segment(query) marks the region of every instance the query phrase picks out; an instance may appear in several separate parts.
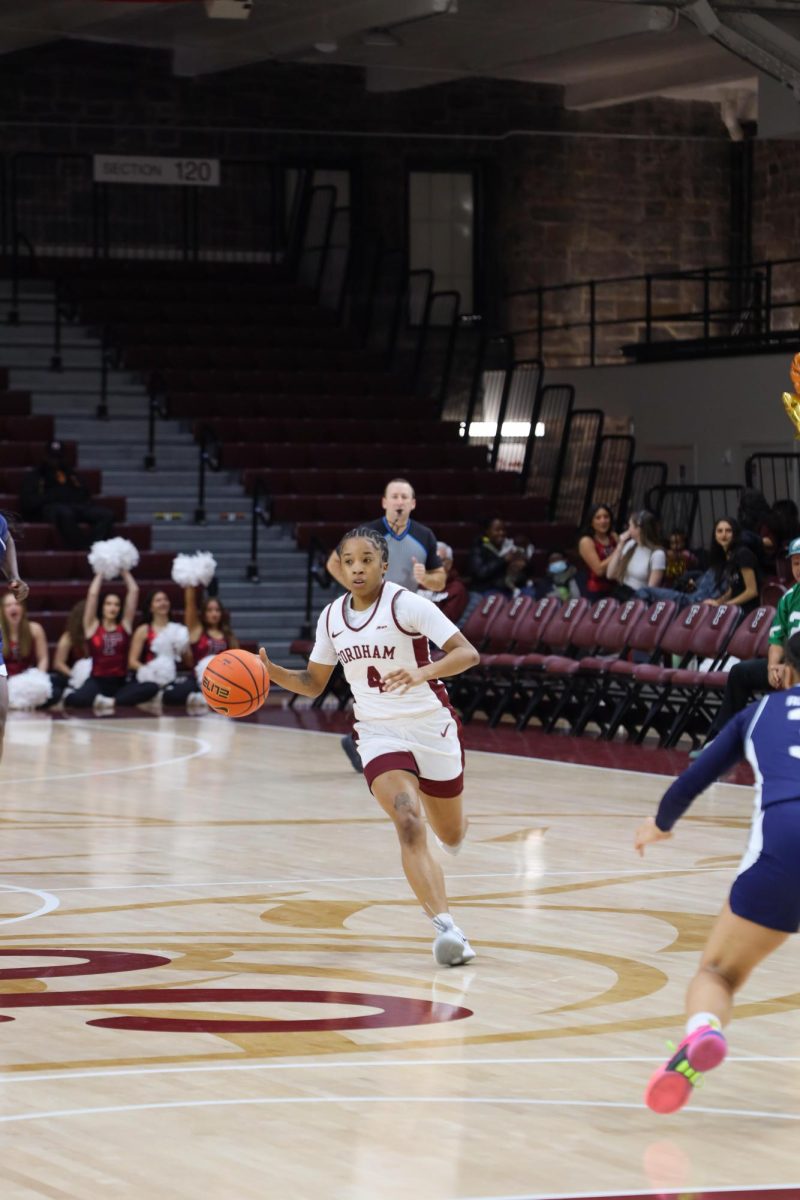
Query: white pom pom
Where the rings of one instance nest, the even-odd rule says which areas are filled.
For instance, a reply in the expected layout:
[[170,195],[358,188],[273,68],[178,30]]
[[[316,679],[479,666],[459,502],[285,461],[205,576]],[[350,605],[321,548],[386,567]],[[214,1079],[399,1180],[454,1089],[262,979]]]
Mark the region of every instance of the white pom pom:
[[158,654],[152,660],[137,669],[136,676],[139,682],[155,683],[162,688],[176,679],[176,670],[175,661],[171,654]]
[[207,586],[214,577],[217,565],[216,561],[211,553],[201,551],[191,555],[185,554],[178,554],[172,564],[172,579],[182,587],[188,587]]
[[207,655],[199,661],[195,667],[195,675],[198,683],[202,685],[202,680],[205,669],[215,656],[216,655]]
[[170,622],[153,638],[151,649],[155,655],[167,655],[177,660],[181,658],[189,644],[189,630],[183,625],[176,622]]
[[68,686],[72,689],[76,690],[80,687],[87,681],[91,674],[92,668],[92,661],[91,657],[84,657],[75,662],[70,673]]
[[131,570],[139,563],[139,552],[133,543],[127,539],[118,537],[93,543],[88,556],[89,563],[94,573],[99,573],[106,579],[113,579],[120,575],[123,570]]
[[36,708],[52,698],[52,683],[47,673],[35,668],[30,668],[17,675],[10,677],[8,681],[9,707],[13,709],[29,709]]

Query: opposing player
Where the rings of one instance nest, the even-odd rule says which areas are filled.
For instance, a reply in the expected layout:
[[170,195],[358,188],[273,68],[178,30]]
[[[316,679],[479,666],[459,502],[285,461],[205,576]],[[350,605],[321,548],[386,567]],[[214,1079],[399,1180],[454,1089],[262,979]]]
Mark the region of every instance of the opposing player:
[[[7,518],[0,512],[0,568],[8,583],[9,591],[20,604],[25,600],[29,592],[28,586],[19,576],[15,542]],[[2,639],[0,637],[0,759],[2,758],[5,728],[8,711],[8,671],[3,659]]]
[[[442,849],[457,854],[467,829],[463,809],[463,756],[459,722],[439,678],[459,674],[477,663],[479,654],[457,629],[431,602],[385,579],[389,551],[383,534],[362,526],[347,533],[337,548],[348,593],[328,605],[319,618],[315,644],[305,671],[287,670],[269,662],[264,648],[259,653],[274,682],[295,693],[312,697],[321,694],[337,662],[341,662],[355,699],[355,733],[364,774],[371,791],[396,827],[406,879],[435,927],[434,958],[442,966],[461,966],[476,957],[466,938],[449,915],[443,872],[428,850],[423,810]],[[429,639],[446,653],[436,664],[430,661]]]
[[800,634],[794,634],[785,645],[786,690],[773,693],[735,715],[703,753],[664,794],[655,817],[649,819],[636,831],[635,846],[642,855],[647,844],[671,837],[671,829],[696,796],[746,756],[756,777],[756,805],[750,840],[730,895],[710,934],[698,970],[687,991],[687,1032],[671,1059],[649,1079],[645,1101],[654,1112],[671,1113],[684,1106],[702,1073],[722,1063],[728,1047],[721,1030],[730,1018],[733,996],[756,966],[800,928],[800,650]]

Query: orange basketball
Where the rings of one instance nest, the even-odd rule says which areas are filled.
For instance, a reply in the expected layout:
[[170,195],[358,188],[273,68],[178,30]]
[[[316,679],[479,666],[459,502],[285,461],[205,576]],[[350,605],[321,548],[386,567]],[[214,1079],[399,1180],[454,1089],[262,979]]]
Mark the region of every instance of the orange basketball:
[[203,696],[210,707],[215,711],[234,718],[247,716],[256,711],[263,705],[269,690],[270,682],[267,670],[257,655],[240,649],[219,652],[204,669],[201,687]]

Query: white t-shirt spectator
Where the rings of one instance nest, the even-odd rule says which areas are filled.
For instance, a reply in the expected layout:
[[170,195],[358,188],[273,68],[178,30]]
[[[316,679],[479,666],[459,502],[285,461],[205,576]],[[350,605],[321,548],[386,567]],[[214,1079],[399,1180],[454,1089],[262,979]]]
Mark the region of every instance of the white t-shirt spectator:
[[654,549],[646,546],[638,545],[628,561],[624,578],[621,582],[634,590],[648,586],[651,573],[658,570],[664,570],[666,566],[666,555],[664,550],[660,548]]

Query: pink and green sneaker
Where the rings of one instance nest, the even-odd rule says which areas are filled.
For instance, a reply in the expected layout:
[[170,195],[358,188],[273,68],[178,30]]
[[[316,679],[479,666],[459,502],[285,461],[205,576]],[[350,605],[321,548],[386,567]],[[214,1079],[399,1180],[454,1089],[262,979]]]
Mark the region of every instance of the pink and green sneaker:
[[719,1030],[706,1025],[689,1034],[681,1041],[671,1059],[654,1073],[648,1083],[645,1094],[645,1101],[648,1107],[657,1113],[666,1114],[678,1111],[689,1099],[693,1089],[702,1082],[703,1073],[720,1065],[728,1052],[725,1036]]

